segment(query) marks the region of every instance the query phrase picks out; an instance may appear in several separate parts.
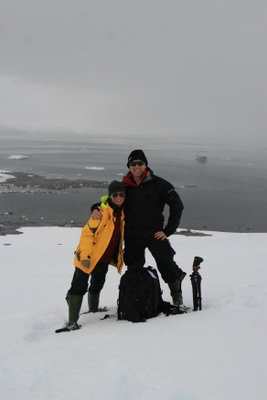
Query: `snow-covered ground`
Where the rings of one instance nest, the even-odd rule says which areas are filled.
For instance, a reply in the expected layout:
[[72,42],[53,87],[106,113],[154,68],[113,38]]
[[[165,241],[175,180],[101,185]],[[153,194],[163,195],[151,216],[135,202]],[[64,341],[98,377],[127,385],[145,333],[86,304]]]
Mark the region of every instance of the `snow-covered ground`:
[[15,178],[9,171],[1,170],[0,171],[0,183],[3,183],[7,181],[7,179],[14,178]]
[[[204,258],[200,271],[202,278],[203,310],[186,314],[166,317],[162,315],[145,323],[134,324],[126,321],[118,321],[114,318],[100,320],[101,314],[87,314],[80,316],[81,330],[69,333],[55,334],[54,330],[66,324],[67,308],[64,298],[73,274],[73,253],[80,237],[80,228],[22,228],[22,235],[0,237],[0,259],[1,349],[0,388],[1,398],[7,400],[82,400],[86,399],[101,400],[232,400],[267,399],[266,381],[267,373],[266,335],[267,261],[266,234],[245,234],[209,232],[211,236],[172,236],[170,240],[177,253],[176,260],[182,269],[188,273],[183,285],[184,303],[192,306],[190,275],[194,256],[198,255]],[[111,314],[116,312],[119,276],[111,266],[102,294],[101,305],[109,306]],[[162,282],[164,300],[171,300],[166,284]],[[153,258],[147,253],[147,264],[154,265]],[[81,311],[86,311],[86,298]]]

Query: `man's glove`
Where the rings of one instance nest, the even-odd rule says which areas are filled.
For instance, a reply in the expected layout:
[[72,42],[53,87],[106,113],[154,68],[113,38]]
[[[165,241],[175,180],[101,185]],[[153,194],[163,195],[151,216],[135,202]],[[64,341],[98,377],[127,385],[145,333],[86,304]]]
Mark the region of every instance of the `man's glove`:
[[82,260],[81,259],[81,264],[85,267],[89,268],[90,266],[90,262],[91,262],[90,258]]

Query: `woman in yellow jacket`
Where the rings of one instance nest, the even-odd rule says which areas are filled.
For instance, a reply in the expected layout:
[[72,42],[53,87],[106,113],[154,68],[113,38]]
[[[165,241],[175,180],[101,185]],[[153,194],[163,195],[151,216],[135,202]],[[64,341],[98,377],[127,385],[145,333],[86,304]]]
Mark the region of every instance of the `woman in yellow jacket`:
[[83,297],[87,291],[89,278],[91,276],[88,296],[89,312],[97,312],[99,303],[100,292],[104,285],[109,264],[116,266],[120,275],[123,265],[123,250],[124,228],[124,213],[125,187],[121,182],[113,181],[108,187],[109,196],[103,196],[101,199],[102,203],[103,215],[101,220],[94,220],[90,218],[86,225],[83,227],[79,244],[76,251],[74,260],[75,270],[71,285],[66,298],[69,308],[69,322],[64,330],[75,330],[80,328],[81,326],[77,324],[82,303]]

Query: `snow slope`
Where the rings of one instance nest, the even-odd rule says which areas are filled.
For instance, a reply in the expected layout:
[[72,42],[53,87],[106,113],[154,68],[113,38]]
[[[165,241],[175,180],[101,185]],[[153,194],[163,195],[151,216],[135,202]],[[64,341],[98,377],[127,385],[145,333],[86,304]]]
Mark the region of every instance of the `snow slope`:
[[[86,314],[81,316],[82,329],[76,332],[55,334],[55,329],[66,324],[67,308],[64,298],[73,274],[73,253],[80,237],[80,228],[22,228],[23,235],[0,237],[0,272],[1,335],[0,388],[1,398],[8,400],[66,400],[70,399],[81,400],[188,400],[225,399],[262,400],[267,398],[266,381],[267,374],[266,351],[266,307],[267,303],[266,276],[267,255],[266,244],[267,234],[245,234],[208,232],[211,236],[172,236],[170,240],[177,253],[176,260],[180,267],[188,273],[183,285],[184,303],[192,306],[191,284],[189,277],[194,256],[198,255],[204,258],[200,272],[202,276],[203,310],[186,314],[166,317],[162,315],[145,323],[135,324],[113,318],[101,320],[102,314]],[[116,313],[119,277],[114,268],[110,267],[106,284],[102,293],[101,304],[110,307],[110,313]],[[162,281],[163,298],[170,301],[168,286]],[[152,257],[147,253],[147,264],[154,265]],[[86,299],[84,299],[82,311],[86,311]]]

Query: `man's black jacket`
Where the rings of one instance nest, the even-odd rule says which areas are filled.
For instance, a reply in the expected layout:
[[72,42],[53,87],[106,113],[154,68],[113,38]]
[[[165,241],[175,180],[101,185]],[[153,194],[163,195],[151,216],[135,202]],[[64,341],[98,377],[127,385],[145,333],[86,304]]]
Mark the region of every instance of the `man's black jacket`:
[[[126,186],[125,215],[125,239],[141,239],[154,234],[155,232],[162,231],[168,236],[172,235],[175,232],[179,225],[184,206],[178,194],[175,190],[172,184],[160,177],[153,174],[153,171],[148,168],[147,175],[141,184],[137,186],[131,178],[131,172],[124,177],[123,182]],[[166,204],[169,206],[169,217],[166,225],[164,228],[164,217],[163,212]],[[100,203],[92,205],[91,212],[100,205]]]
[[[134,239],[141,238],[152,235],[156,232],[163,230],[167,237],[175,232],[179,225],[184,206],[178,194],[175,190],[172,184],[162,178],[157,176],[148,168],[147,175],[141,184],[137,186],[131,178],[131,173],[127,174],[123,181],[126,187],[125,214],[125,239],[134,238]],[[169,206],[169,217],[166,225],[164,228],[164,218],[163,211],[166,204]]]

